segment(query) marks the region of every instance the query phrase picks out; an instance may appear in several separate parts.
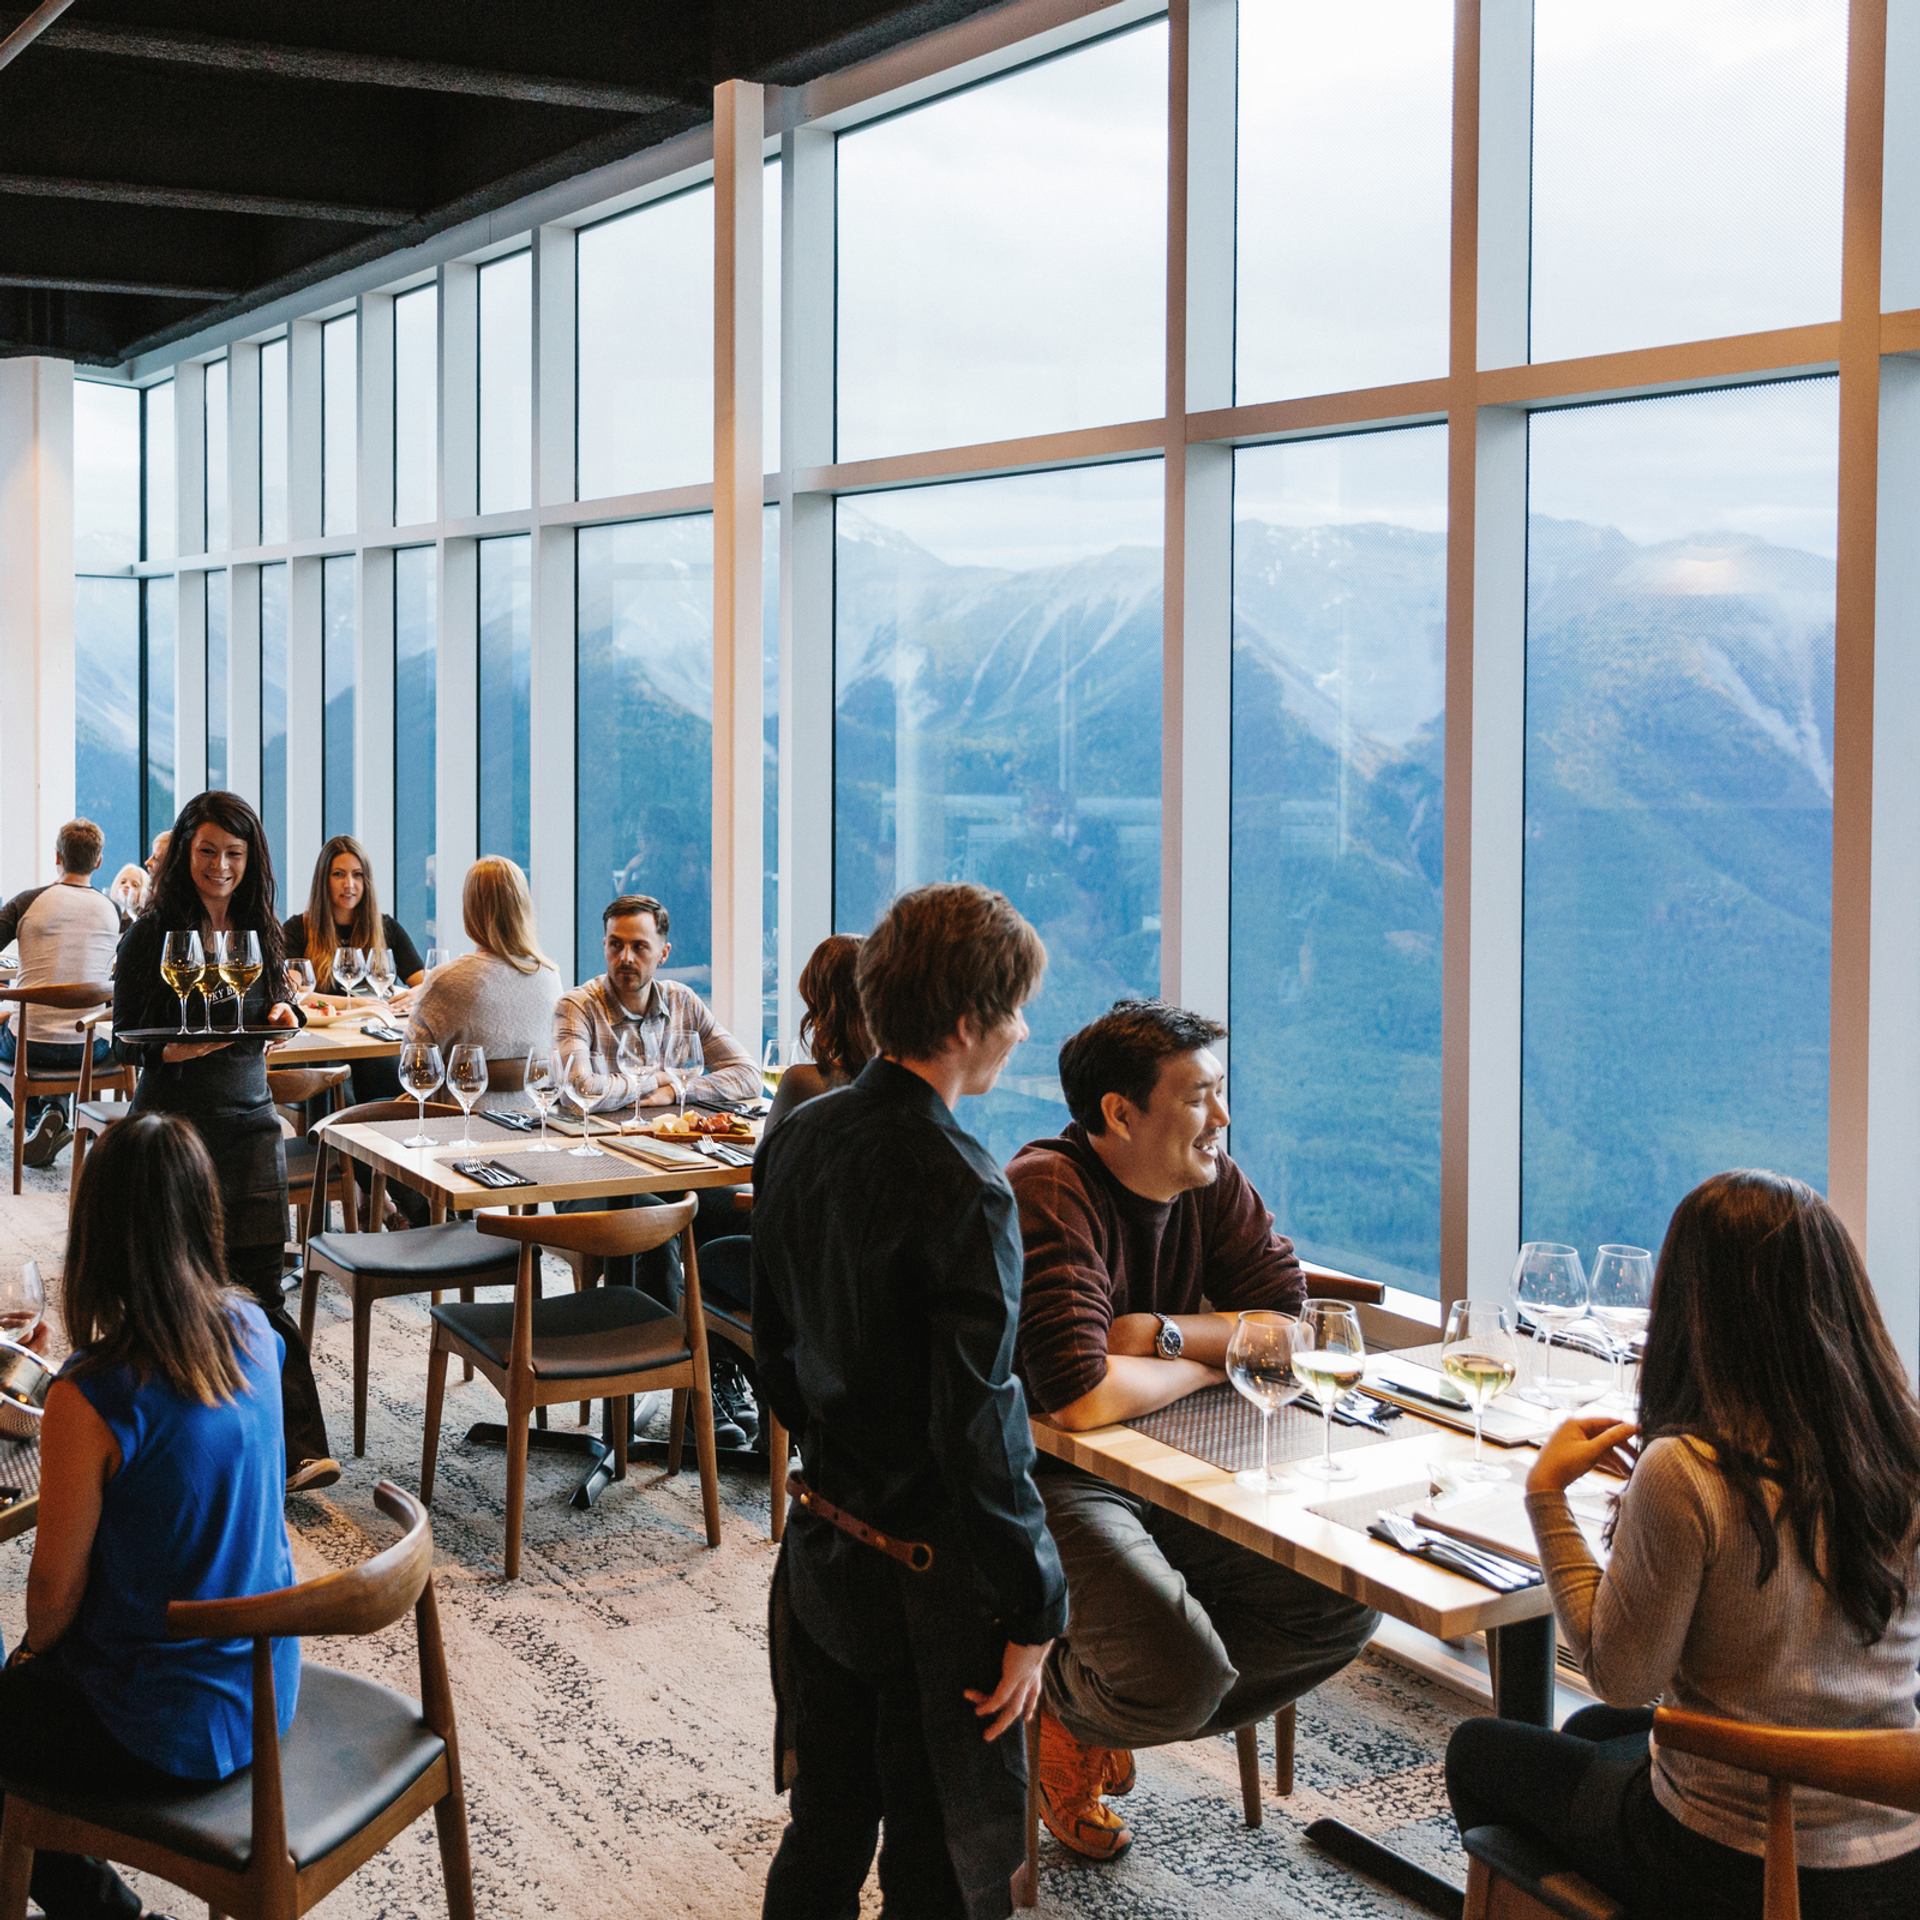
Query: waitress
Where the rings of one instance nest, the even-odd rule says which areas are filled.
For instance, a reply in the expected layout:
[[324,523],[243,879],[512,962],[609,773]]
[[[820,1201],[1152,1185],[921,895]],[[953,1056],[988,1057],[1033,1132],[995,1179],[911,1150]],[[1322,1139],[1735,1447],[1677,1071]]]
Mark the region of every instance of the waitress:
[[[288,1208],[283,1136],[272,1105],[261,1042],[198,1038],[120,1046],[140,1067],[132,1111],[174,1113],[194,1124],[220,1178],[228,1278],[256,1300],[284,1344],[281,1380],[289,1491],[313,1490],[337,1482],[341,1470],[330,1454],[319,1396],[305,1344],[283,1304],[283,1254]],[[218,1024],[295,1027],[301,1019],[286,997],[285,955],[269,851],[260,819],[248,802],[229,792],[209,790],[182,808],[144,910],[122,943],[115,972],[114,1023],[117,1032],[178,1025],[180,1002],[159,971],[167,932],[198,930],[205,947],[218,932],[254,932],[264,965],[235,1010],[231,997],[217,1003]]]

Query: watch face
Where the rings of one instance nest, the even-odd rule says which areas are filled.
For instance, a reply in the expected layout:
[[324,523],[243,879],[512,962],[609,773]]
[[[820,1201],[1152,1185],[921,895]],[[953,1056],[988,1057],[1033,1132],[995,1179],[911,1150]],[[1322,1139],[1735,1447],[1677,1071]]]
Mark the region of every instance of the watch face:
[[1157,1341],[1158,1349],[1162,1356],[1170,1359],[1180,1356],[1183,1350],[1183,1338],[1179,1327],[1170,1320],[1162,1321]]

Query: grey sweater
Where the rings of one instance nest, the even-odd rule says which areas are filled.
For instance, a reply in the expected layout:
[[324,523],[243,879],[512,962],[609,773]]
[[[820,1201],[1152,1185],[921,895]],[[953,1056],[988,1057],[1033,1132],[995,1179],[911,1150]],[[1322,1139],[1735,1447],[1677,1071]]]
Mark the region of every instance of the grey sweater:
[[[548,966],[527,975],[494,954],[474,951],[435,970],[416,998],[408,1030],[408,1039],[437,1043],[445,1060],[455,1043],[478,1043],[490,1058],[524,1058],[531,1049],[550,1050],[553,1044],[553,1016],[561,985],[558,973]],[[488,1094],[477,1103],[478,1109],[515,1104],[515,1096]]]
[[[1916,1725],[1916,1665],[1920,1663],[1920,1565],[1909,1605],[1870,1646],[1807,1567],[1784,1528],[1775,1572],[1761,1586],[1759,1546],[1710,1448],[1692,1440],[1658,1439],[1646,1447],[1623,1494],[1608,1566],[1597,1565],[1563,1495],[1529,1494],[1527,1504],[1562,1632],[1600,1698],[1617,1706],[1642,1706],[1661,1698],[1679,1707],[1750,1722],[1816,1729],[1905,1729]],[[1674,1817],[1708,1838],[1755,1855],[1764,1852],[1767,1794],[1761,1777],[1657,1746],[1651,1779],[1656,1796]],[[1867,1866],[1920,1848],[1920,1816],[1803,1789],[1795,1792],[1798,1857],[1803,1866],[1823,1869]]]

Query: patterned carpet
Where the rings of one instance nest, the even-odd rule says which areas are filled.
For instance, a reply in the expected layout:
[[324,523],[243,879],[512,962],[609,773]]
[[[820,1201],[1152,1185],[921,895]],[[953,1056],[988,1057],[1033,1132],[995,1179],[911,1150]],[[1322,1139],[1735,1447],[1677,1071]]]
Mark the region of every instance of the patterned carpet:
[[[723,1546],[704,1547],[695,1474],[672,1481],[644,1464],[585,1516],[565,1504],[575,1464],[559,1456],[532,1457],[523,1578],[501,1581],[504,1467],[500,1453],[461,1444],[470,1420],[497,1417],[500,1404],[483,1382],[457,1383],[450,1387],[433,1513],[441,1603],[461,1725],[479,1912],[507,1920],[632,1920],[633,1915],[742,1920],[757,1914],[767,1864],[784,1824],[784,1802],[771,1792],[763,1600],[771,1567],[764,1480],[725,1477]],[[1112,1868],[1076,1867],[1044,1841],[1040,1914],[1102,1920],[1220,1920],[1249,1913],[1372,1920],[1414,1909],[1321,1857],[1302,1837],[1307,1822],[1334,1813],[1458,1880],[1465,1870],[1445,1810],[1439,1763],[1447,1734],[1471,1703],[1372,1653],[1300,1705],[1296,1793],[1284,1803],[1269,1793],[1261,1830],[1242,1826],[1233,1745],[1227,1738],[1143,1754],[1127,1812],[1137,1844]],[[391,1536],[370,1497],[379,1476],[417,1486],[426,1344],[424,1305],[402,1300],[377,1309],[367,1454],[329,1494],[296,1500],[289,1511],[302,1572],[352,1564]],[[323,1904],[336,1920],[436,1920],[445,1913],[431,1821],[414,1828]],[[21,1198],[0,1200],[0,1263],[35,1255],[52,1281],[65,1228],[65,1158]],[[314,1358],[338,1448],[349,1445],[349,1329],[340,1297],[323,1293]],[[400,1627],[377,1639],[309,1644],[309,1655],[416,1692],[411,1631]],[[0,1546],[0,1625],[10,1644],[20,1632],[28,1541]],[[153,1884],[142,1891],[161,1912],[188,1913],[181,1897]]]

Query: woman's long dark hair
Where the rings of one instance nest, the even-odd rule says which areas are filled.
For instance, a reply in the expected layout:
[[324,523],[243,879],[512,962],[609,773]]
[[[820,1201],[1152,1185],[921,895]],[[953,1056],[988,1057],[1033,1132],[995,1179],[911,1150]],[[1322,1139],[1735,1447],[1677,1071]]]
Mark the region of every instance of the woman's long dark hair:
[[305,956],[313,964],[317,982],[326,982],[339,941],[329,883],[331,866],[342,854],[350,857],[361,866],[364,888],[349,925],[349,944],[366,951],[386,944],[373,878],[372,866],[361,843],[351,835],[337,835],[325,842],[315,866],[305,913]]
[[860,937],[837,933],[820,942],[804,965],[797,984],[804,1010],[799,1026],[799,1039],[810,1048],[816,1063],[847,1079],[856,1077],[874,1053],[856,987],[856,965],[862,942]]
[[1823,1198],[1801,1181],[1756,1170],[1716,1174],[1689,1193],[1672,1216],[1660,1255],[1641,1382],[1642,1437],[1685,1436],[1711,1445],[1759,1543],[1763,1584],[1778,1563],[1780,1528],[1789,1530],[1803,1560],[1869,1643],[1879,1640],[1910,1600],[1920,1528],[1920,1409],[1877,1307],[1861,1258],[1842,1222]]
[[252,806],[235,793],[208,789],[187,802],[174,823],[165,859],[153,883],[141,918],[158,918],[166,930],[197,928],[204,923],[205,909],[192,877],[191,850],[196,829],[207,823],[247,844],[246,868],[228,909],[231,926],[259,934],[264,979],[274,984],[273,999],[284,998],[284,936],[277,912],[275,880],[265,830]]
[[158,1377],[183,1397],[211,1406],[234,1399],[243,1386],[233,1296],[225,1280],[223,1215],[215,1170],[195,1128],[183,1119],[161,1113],[133,1113],[106,1130],[86,1159],[76,1198],[64,1273],[64,1317],[69,1336],[80,1354],[67,1371],[82,1376],[127,1365],[146,1378]]

